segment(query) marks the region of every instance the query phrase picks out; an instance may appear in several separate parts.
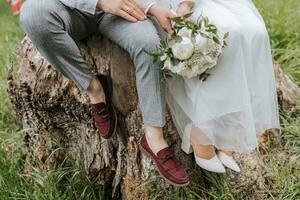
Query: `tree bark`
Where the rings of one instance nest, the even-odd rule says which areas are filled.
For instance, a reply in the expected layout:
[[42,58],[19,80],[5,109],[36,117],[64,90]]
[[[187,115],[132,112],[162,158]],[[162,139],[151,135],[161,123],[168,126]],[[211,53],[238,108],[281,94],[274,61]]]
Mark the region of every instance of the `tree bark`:
[[[84,41],[79,44],[82,55],[95,74],[103,74],[111,77],[113,82],[113,101],[118,113],[118,125],[117,134],[110,140],[101,139],[94,126],[91,116],[88,97],[80,92],[73,82],[59,74],[37,51],[27,37],[22,41],[19,50],[20,66],[16,80],[13,78],[11,65],[7,81],[8,90],[15,112],[21,121],[24,132],[24,140],[27,148],[26,157],[29,163],[33,156],[38,156],[40,167],[46,170],[52,162],[60,162],[60,155],[53,156],[50,162],[47,158],[52,150],[57,147],[51,142],[50,136],[54,136],[67,151],[76,157],[78,162],[82,161],[85,169],[88,174],[96,184],[105,185],[112,188],[110,196],[114,198],[131,199],[150,199],[151,191],[144,182],[157,175],[153,162],[139,153],[137,141],[140,135],[142,125],[135,83],[135,71],[133,63],[126,52],[104,37],[98,37],[94,36]],[[167,124],[164,129],[165,137],[188,170],[189,174],[193,174],[192,183],[204,185],[203,181],[200,177],[202,171],[195,165],[191,156],[184,155],[180,150],[180,139],[168,113],[167,115]],[[285,113],[292,113],[295,107],[299,89],[282,71],[276,64],[275,70],[277,74],[279,101]],[[160,179],[155,179],[155,185],[151,188],[157,191],[176,190]],[[239,156],[240,162],[247,167],[249,159],[259,163],[258,152],[245,156]],[[245,178],[242,174],[230,176],[232,181]],[[254,174],[255,169],[250,169]],[[249,184],[254,184],[250,180]]]

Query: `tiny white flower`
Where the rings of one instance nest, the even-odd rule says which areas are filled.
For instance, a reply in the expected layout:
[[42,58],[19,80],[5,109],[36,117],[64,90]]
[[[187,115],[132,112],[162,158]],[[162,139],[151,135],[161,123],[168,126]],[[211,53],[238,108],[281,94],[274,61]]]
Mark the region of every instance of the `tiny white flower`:
[[191,57],[194,51],[194,46],[189,38],[185,37],[183,37],[181,42],[177,43],[174,44],[171,49],[173,49],[172,50],[174,57],[180,60],[185,60]]
[[193,72],[193,73],[198,74],[200,69],[201,68],[200,63],[194,63],[191,67],[191,68]]
[[166,54],[162,54],[164,55],[160,56],[160,60],[163,61],[165,61],[167,59],[167,55]]
[[164,62],[163,68],[161,69],[166,69],[171,70],[173,68],[173,64],[170,58],[167,58]]
[[197,76],[197,72],[196,74],[192,69],[193,68],[186,68],[183,73],[183,77],[184,76],[188,78],[191,78]]
[[204,56],[204,57],[206,61],[206,65],[208,69],[209,67],[209,69],[214,67],[215,65],[216,67],[217,62],[217,58],[216,57],[208,56]]
[[198,62],[194,63],[192,66],[193,71],[198,75],[202,74],[202,73],[208,69],[207,63],[206,59],[202,56],[198,59]]
[[215,60],[210,63],[209,62],[207,66],[209,70],[210,69],[216,66],[217,65],[217,61]]
[[171,70],[173,73],[180,74],[184,71],[186,67],[184,63],[183,62],[179,62],[177,65],[173,66]]
[[203,66],[199,69],[198,74],[199,75],[200,75],[206,71],[208,69],[210,69],[206,66]]

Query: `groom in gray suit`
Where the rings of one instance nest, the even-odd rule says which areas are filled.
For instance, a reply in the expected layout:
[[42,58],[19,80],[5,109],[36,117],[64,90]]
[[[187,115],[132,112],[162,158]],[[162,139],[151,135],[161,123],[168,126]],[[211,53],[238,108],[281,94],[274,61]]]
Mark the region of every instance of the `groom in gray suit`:
[[[149,146],[153,153],[158,155],[161,149],[167,148],[167,144],[163,138],[162,129],[165,123],[165,86],[160,80],[161,77],[159,64],[153,64],[152,57],[144,53],[143,49],[150,51],[154,50],[160,42],[159,35],[152,21],[148,19],[147,15],[154,16],[163,29],[168,32],[172,31],[170,20],[174,15],[169,9],[160,6],[156,4],[155,0],[41,0],[27,0],[23,6],[20,16],[20,21],[23,28],[26,33],[41,54],[61,73],[68,78],[74,81],[80,90],[87,93],[90,98],[91,105],[96,125],[102,137],[109,139],[115,131],[117,121],[115,112],[107,94],[105,94],[105,85],[107,84],[104,79],[99,79],[93,75],[80,54],[76,42],[92,34],[101,33],[113,41],[127,51],[130,55],[136,67],[136,81],[140,107],[142,114],[145,129],[145,133]],[[175,180],[179,178],[181,182],[188,180],[183,168],[177,166],[180,172],[180,176],[166,167],[165,170],[169,170],[169,175]],[[173,157],[169,155],[165,155],[169,162]]]

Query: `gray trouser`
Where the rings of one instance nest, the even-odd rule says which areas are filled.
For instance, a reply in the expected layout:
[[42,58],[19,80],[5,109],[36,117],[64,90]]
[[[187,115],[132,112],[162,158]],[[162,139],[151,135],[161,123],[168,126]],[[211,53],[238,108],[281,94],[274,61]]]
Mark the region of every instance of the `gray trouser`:
[[160,39],[157,31],[151,20],[147,20],[134,23],[131,23],[119,17],[100,11],[93,15],[73,9],[67,7],[57,0],[27,0],[23,6],[21,11],[20,18],[21,25],[28,36],[39,51],[55,68],[65,76],[74,81],[81,91],[85,91],[89,86],[92,76],[89,68],[83,59],[75,42],[95,33],[100,33],[109,38],[124,49],[128,51],[136,67],[136,80],[139,102],[144,124],[160,127],[164,126],[165,122],[165,86],[161,80],[160,64],[153,64],[152,57],[144,53],[143,49],[150,51],[154,50],[159,43]]

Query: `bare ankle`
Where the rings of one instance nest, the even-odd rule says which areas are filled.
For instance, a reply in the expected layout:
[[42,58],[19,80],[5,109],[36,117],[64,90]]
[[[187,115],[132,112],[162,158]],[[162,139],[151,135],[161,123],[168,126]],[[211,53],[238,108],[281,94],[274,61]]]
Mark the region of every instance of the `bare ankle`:
[[146,137],[151,138],[163,138],[163,131],[161,127],[156,127],[149,125],[144,125],[144,131],[146,135]]
[[216,155],[214,146],[212,145],[206,145],[194,144],[193,142],[193,148],[197,156],[204,159],[210,159],[214,157]]
[[103,89],[98,79],[94,76],[93,77],[91,81],[91,82],[87,91],[87,93],[90,99],[90,102],[93,104],[104,102],[105,103],[106,101],[105,94]]
[[165,140],[164,141],[163,131],[161,127],[156,127],[148,125],[144,125],[144,130],[147,141],[150,148],[155,154],[162,149],[168,146]]

